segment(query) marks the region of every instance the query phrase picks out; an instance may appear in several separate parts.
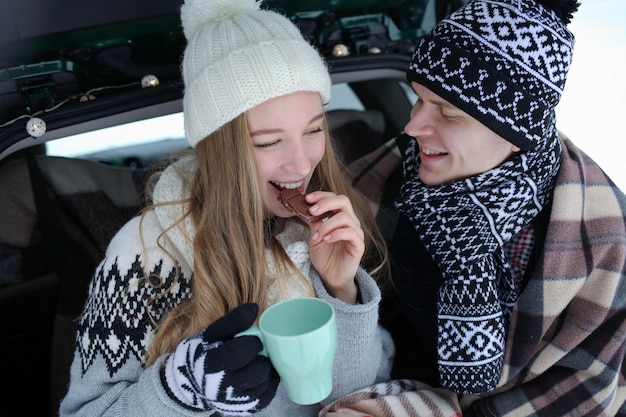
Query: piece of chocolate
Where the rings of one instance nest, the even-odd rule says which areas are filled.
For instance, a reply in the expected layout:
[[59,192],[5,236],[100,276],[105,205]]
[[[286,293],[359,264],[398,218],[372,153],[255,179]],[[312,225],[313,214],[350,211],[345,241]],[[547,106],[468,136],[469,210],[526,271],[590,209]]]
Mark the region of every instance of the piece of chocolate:
[[314,216],[310,214],[309,209],[312,205],[307,202],[304,195],[298,189],[281,189],[279,194],[278,199],[285,207],[305,221],[312,223],[326,219],[332,216],[336,212],[327,212],[320,215]]

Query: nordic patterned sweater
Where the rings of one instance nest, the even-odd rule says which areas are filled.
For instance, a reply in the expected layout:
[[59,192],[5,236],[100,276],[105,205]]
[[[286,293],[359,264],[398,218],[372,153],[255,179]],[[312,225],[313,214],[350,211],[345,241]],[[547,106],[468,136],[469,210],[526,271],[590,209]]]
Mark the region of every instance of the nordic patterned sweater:
[[[174,263],[156,244],[156,237],[181,215],[183,207],[165,204],[146,214],[141,225],[139,217],[132,219],[113,237],[103,260],[94,273],[83,312],[79,319],[74,358],[72,363],[69,390],[60,407],[60,416],[151,416],[210,416],[211,412],[196,412],[183,408],[167,395],[158,373],[166,356],[160,358],[149,368],[142,366],[154,329],[147,313],[146,304],[160,291],[169,288],[174,272]],[[323,404],[308,406],[297,405],[289,400],[281,382],[272,402],[254,416],[315,416],[322,406],[341,396],[389,377],[393,348],[389,334],[378,325],[378,308],[381,296],[376,281],[360,268],[356,277],[362,299],[359,305],[349,305],[330,296],[310,262],[306,240],[309,229],[289,220],[277,237],[294,263],[313,285],[317,296],[330,302],[335,309],[337,324],[337,349],[333,373],[333,390]],[[181,271],[179,281],[170,292],[148,308],[157,321],[171,309],[192,296],[193,256],[190,244],[195,231],[189,221],[169,231],[163,242],[166,250],[179,260]],[[183,187],[179,173],[170,167],[165,171],[155,189],[154,202],[178,200]],[[164,280],[160,290],[144,282],[144,267]],[[303,291],[296,284],[288,290],[290,298],[300,295]],[[270,287],[270,301],[278,301],[274,290]],[[273,262],[268,251],[266,255],[271,271]],[[140,235],[147,246],[144,253]]]

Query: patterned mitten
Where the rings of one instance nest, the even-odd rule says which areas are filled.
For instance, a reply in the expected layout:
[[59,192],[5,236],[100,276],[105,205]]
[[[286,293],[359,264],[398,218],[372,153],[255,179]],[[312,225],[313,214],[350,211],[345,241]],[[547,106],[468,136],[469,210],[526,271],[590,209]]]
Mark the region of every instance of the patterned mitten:
[[258,313],[258,305],[249,303],[237,307],[196,335],[182,341],[168,358],[161,374],[163,384],[170,397],[182,405],[196,410],[217,411],[225,415],[244,415],[251,414],[267,406],[274,397],[279,381],[279,377],[267,357],[257,355],[263,349],[260,340],[255,336],[234,336],[252,325]]

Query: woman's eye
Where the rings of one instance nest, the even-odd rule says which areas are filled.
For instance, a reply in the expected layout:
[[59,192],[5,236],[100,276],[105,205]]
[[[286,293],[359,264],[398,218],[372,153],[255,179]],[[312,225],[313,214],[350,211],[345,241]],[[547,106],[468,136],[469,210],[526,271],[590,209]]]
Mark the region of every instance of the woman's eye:
[[266,149],[271,148],[275,146],[279,143],[279,140],[275,140],[275,141],[254,144],[255,147],[261,149]]
[[323,132],[323,128],[321,127],[314,129],[306,132],[307,135],[313,135],[317,134],[321,132]]

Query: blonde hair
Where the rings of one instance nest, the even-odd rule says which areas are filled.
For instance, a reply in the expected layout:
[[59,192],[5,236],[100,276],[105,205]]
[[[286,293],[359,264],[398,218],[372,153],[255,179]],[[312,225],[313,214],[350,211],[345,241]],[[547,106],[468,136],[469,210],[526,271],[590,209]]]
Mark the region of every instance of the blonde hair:
[[[272,234],[271,227],[265,218],[257,178],[255,158],[245,115],[242,114],[197,144],[195,152],[197,163],[197,170],[191,184],[192,195],[186,200],[189,209],[185,216],[191,216],[196,233],[193,241],[194,259],[192,298],[175,307],[157,325],[155,337],[148,347],[145,366],[151,365],[160,356],[174,350],[179,341],[200,331],[238,305],[248,302],[256,302],[262,312],[266,307],[269,282],[265,249],[270,249],[276,261],[277,276],[270,279],[293,279],[293,275],[299,276],[308,287],[313,297],[314,291],[307,279],[298,271]],[[326,135],[326,151],[310,182],[309,191],[321,189],[347,195],[352,202],[366,235],[366,250],[379,261],[372,274],[386,269],[386,249],[367,205],[353,189],[332,145],[325,119],[324,128]],[[146,210],[156,207],[152,204]]]

